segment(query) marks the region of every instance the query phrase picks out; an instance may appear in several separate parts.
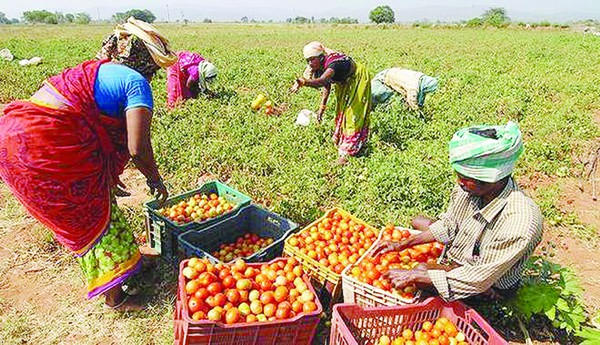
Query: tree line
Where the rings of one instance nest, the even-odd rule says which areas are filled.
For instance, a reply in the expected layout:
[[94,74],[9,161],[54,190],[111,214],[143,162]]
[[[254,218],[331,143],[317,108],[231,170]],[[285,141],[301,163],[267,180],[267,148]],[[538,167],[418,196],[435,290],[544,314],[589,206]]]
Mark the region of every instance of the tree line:
[[[61,24],[65,23],[86,24],[90,23],[92,20],[90,15],[86,13],[74,13],[50,12],[46,10],[23,11],[21,20],[13,18],[11,19],[7,18],[4,13],[0,12],[0,24],[14,24],[22,22],[32,24],[38,23],[51,24]],[[503,27],[508,26],[511,22],[506,10],[500,7],[496,7],[488,10],[480,16],[461,22],[463,24],[468,27],[488,26]],[[285,23],[302,24],[314,23],[329,24],[357,24],[359,19],[348,17],[340,18],[336,17],[315,19],[315,17],[308,18],[306,17],[298,16],[294,18],[286,18]],[[149,10],[132,9],[128,11],[115,13],[111,18],[112,22],[123,23],[127,18],[132,17],[151,23],[157,19],[155,15]],[[391,7],[386,5],[375,7],[369,14],[370,21],[377,24],[395,23],[395,14]],[[241,23],[255,23],[256,21],[247,17],[241,17]],[[212,23],[212,19],[206,18],[201,22],[208,23]],[[189,20],[183,20],[187,24]],[[523,23],[517,23],[520,25],[526,25]],[[415,25],[419,26],[422,24],[418,23]],[[549,22],[546,26],[550,26]]]

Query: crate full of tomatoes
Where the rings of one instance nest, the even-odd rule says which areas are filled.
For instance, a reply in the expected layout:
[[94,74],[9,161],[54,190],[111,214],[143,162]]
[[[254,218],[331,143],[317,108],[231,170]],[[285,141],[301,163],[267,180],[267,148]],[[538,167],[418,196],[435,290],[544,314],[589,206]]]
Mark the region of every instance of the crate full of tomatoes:
[[297,258],[302,264],[304,269],[309,273],[319,286],[319,294],[327,292],[330,296],[330,303],[334,303],[341,293],[341,273],[346,267],[357,262],[362,255],[374,244],[380,231],[340,208],[335,208],[330,210],[322,217],[313,222],[298,233],[291,236],[285,241],[284,250],[284,255]]
[[[393,287],[390,280],[384,274],[393,269],[410,270],[420,263],[427,264],[435,263],[443,250],[443,245],[437,242],[433,242],[414,246],[400,251],[393,251],[379,254],[375,256],[369,255],[370,251],[356,263],[342,273],[344,303],[355,303],[362,306],[390,306],[402,304],[414,303],[420,293],[414,284],[400,289]],[[401,228],[388,225],[382,231],[379,239],[372,250],[376,248],[381,241],[401,241],[420,232],[415,230]]]
[[446,345],[504,345],[508,344],[476,311],[457,301],[453,302],[446,302],[438,297],[434,297],[417,304],[388,307],[364,307],[353,304],[338,304],[334,307],[332,316],[330,338],[330,345],[418,345],[422,344],[427,345],[433,344]]
[[205,228],[201,231],[191,230],[179,235],[179,245],[182,257],[206,257],[214,263],[223,262],[230,262],[241,257],[247,262],[265,262],[281,256],[285,239],[298,228],[297,224],[257,205],[253,204],[245,207],[233,216]]
[[175,318],[175,344],[182,344],[311,344],[322,312],[322,308],[309,281],[297,260],[290,258],[280,258],[267,263],[246,264],[243,260],[237,260],[231,264],[214,264],[206,259],[193,258],[181,262]]
[[146,215],[147,239],[148,245],[160,254],[164,259],[178,265],[178,236],[186,231],[193,230],[200,231],[206,227],[229,217],[236,213],[240,208],[250,204],[251,198],[219,181],[212,181],[204,184],[199,188],[171,197],[162,205],[156,200],[145,203],[144,208]]

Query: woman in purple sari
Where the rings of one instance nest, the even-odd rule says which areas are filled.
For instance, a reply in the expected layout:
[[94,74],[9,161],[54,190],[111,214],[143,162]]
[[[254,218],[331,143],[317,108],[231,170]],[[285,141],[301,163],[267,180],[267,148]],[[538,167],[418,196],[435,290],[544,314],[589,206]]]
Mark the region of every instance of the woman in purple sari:
[[212,91],[208,89],[208,84],[212,82],[217,76],[217,68],[198,53],[185,51],[181,51],[176,53],[178,57],[178,61],[167,69],[167,90],[168,96],[167,103],[168,107],[172,109],[182,102],[188,99],[197,97],[199,93],[203,93],[212,95]]

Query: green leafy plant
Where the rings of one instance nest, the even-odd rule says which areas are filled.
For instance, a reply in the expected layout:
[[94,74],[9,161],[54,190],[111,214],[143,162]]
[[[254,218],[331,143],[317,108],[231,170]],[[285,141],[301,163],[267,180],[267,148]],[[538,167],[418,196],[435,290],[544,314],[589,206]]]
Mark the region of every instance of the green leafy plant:
[[528,261],[525,271],[523,285],[509,304],[520,318],[527,323],[536,314],[544,314],[551,322],[554,327],[566,330],[569,334],[574,334],[580,330],[587,317],[581,297],[583,291],[574,272],[570,269],[546,260],[542,257],[533,257]]
[[580,345],[599,345],[600,343],[600,329],[596,328],[584,327],[581,331],[577,333],[578,337],[582,338],[582,343],[581,341]]

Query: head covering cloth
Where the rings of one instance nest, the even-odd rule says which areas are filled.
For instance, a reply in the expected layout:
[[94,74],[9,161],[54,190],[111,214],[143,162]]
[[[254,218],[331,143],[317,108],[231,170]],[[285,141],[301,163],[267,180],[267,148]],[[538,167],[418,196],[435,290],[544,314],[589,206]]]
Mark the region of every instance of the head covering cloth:
[[168,40],[161,35],[153,26],[143,21],[130,17],[126,22],[116,27],[113,33],[106,38],[102,44],[102,48],[97,55],[97,59],[109,59],[113,61],[121,63],[139,72],[146,77],[151,77],[159,69],[168,67],[177,61],[177,56],[169,50]]
[[499,181],[513,172],[516,162],[523,150],[522,136],[518,126],[515,122],[510,121],[504,126],[476,126],[461,129],[454,134],[449,144],[449,159],[454,170],[464,176],[477,180],[490,183]]
[[200,91],[203,92],[207,89],[207,82],[213,78],[217,76],[217,69],[215,65],[211,63],[206,60],[202,60],[198,65],[198,86]]

